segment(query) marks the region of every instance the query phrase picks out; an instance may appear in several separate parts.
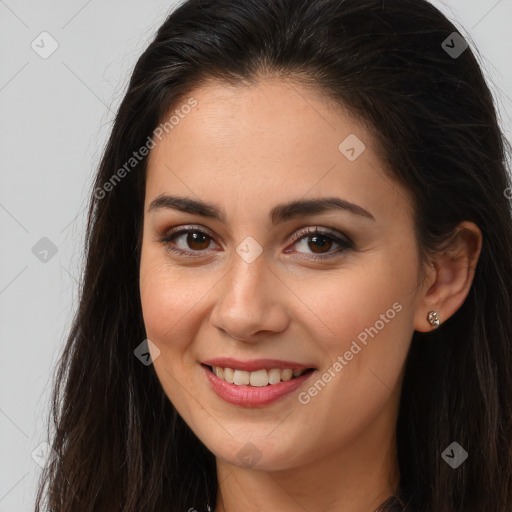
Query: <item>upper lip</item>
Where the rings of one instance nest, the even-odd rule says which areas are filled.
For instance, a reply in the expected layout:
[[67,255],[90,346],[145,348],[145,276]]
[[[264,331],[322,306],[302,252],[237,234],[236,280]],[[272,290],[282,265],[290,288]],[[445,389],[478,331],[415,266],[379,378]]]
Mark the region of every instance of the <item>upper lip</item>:
[[218,358],[202,361],[202,364],[214,367],[229,368],[237,370],[251,371],[255,371],[263,369],[270,369],[274,368],[283,369],[306,369],[313,368],[313,366],[296,362],[273,359],[256,359],[245,361],[238,360],[233,358],[224,357]]

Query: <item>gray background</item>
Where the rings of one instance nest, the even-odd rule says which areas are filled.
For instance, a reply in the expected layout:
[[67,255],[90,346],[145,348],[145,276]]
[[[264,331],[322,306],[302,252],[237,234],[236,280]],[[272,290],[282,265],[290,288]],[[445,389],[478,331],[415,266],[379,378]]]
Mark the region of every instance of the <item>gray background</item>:
[[[1,249],[0,262],[0,337],[2,350],[0,384],[0,512],[33,511],[35,486],[41,470],[36,448],[46,441],[45,428],[53,371],[63,346],[77,300],[77,286],[88,196],[94,171],[99,161],[116,110],[125,91],[133,65],[176,2],[171,0],[37,1],[0,0],[0,43],[2,50],[0,76],[0,153],[1,157],[0,216]],[[441,8],[479,50],[484,71],[489,78],[500,112],[502,126],[510,141],[512,130],[512,67],[509,62],[512,51],[512,0],[449,0],[432,2]],[[39,35],[46,30],[59,45],[56,51],[44,60],[31,46],[34,40],[39,52],[51,50],[51,39]],[[47,241],[39,241],[47,237],[57,252],[53,255]]]

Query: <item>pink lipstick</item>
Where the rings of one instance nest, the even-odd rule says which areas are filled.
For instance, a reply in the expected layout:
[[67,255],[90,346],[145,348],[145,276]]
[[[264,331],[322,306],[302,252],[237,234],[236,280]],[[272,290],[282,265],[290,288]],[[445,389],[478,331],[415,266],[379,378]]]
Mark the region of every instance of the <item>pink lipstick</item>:
[[[268,405],[290,394],[311,377],[315,370],[310,366],[294,362],[265,359],[260,359],[245,362],[227,358],[207,360],[202,363],[203,371],[210,385],[215,393],[226,402],[245,407],[259,407]],[[307,370],[303,374],[275,384],[269,384],[264,386],[236,385],[216,376],[212,371],[212,366],[223,368],[230,368],[250,372],[254,372],[263,369],[279,369]]]

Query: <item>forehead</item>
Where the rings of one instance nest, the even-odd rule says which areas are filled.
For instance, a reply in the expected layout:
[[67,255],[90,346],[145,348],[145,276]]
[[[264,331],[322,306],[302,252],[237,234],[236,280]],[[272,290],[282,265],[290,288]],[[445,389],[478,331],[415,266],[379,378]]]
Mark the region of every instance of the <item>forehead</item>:
[[[376,155],[370,133],[342,107],[320,92],[305,88],[297,83],[281,80],[266,80],[250,85],[234,86],[222,83],[208,83],[193,90],[186,98],[194,98],[196,104],[192,109],[184,108],[178,120],[149,153],[146,193],[148,201],[162,193],[177,193],[194,196],[219,204],[240,202],[269,211],[274,204],[305,197],[320,197],[336,195],[362,206],[371,204],[374,210],[384,212],[393,208],[397,201],[407,202],[407,195],[384,171],[383,164]],[[173,112],[185,104],[184,100],[173,107]]]

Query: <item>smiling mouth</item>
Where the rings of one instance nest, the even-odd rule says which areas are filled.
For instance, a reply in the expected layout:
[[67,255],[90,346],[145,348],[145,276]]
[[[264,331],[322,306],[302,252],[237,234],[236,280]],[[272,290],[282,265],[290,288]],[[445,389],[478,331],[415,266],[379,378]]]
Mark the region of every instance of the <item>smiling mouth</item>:
[[220,379],[232,384],[239,386],[260,387],[270,386],[295,379],[307,373],[313,372],[316,368],[298,369],[285,369],[275,368],[263,369],[252,371],[239,370],[227,367],[212,366],[208,365],[203,365],[207,368]]

